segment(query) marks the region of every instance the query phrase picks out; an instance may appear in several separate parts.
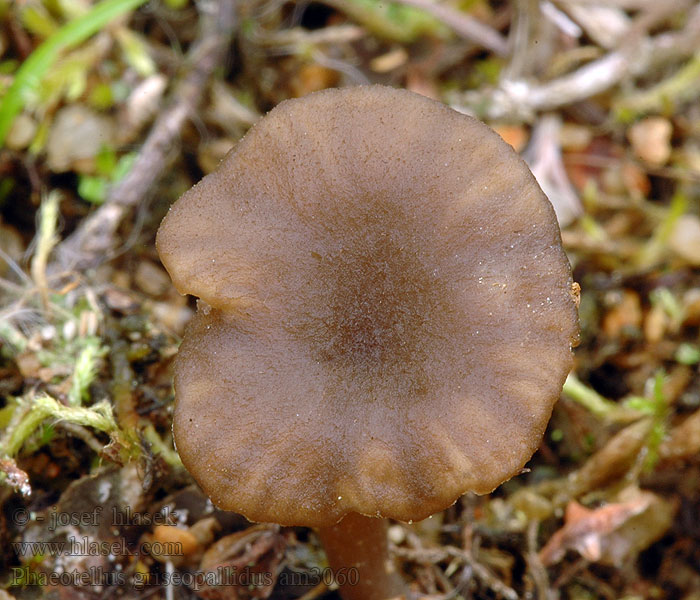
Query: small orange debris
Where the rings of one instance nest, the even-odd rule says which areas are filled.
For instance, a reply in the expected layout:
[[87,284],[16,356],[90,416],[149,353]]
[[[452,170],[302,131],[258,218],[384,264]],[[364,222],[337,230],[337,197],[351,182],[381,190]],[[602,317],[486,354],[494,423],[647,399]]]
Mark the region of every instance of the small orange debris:
[[521,125],[495,124],[492,127],[502,138],[518,152],[520,152],[525,146],[529,139],[529,132]]
[[619,338],[624,328],[640,328],[642,321],[642,314],[641,303],[638,295],[634,292],[630,290],[623,290],[618,301],[614,305],[607,313],[604,318],[602,324],[602,328],[605,334],[611,338]]
[[171,525],[159,525],[154,528],[153,535],[153,544],[155,549],[160,548],[164,549],[163,555],[170,554],[169,548],[177,549],[176,555],[188,555],[193,553],[199,548],[199,543],[197,539],[189,530],[179,527]]
[[338,72],[321,65],[313,63],[301,66],[290,82],[290,88],[294,97],[301,97],[313,92],[335,86],[338,82]]

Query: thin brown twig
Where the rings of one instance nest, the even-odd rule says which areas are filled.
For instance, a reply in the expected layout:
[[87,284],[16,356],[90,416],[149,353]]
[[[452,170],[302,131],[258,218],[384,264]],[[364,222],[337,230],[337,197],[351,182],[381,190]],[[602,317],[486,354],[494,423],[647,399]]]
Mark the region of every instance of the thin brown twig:
[[339,44],[353,42],[367,36],[367,31],[360,26],[347,24],[331,25],[318,30],[307,30],[301,27],[297,27],[275,31],[268,31],[261,28],[255,28],[250,35],[250,40],[260,45],[273,47],[277,46],[287,47],[288,52],[292,53],[301,47],[313,46],[321,44]]
[[461,549],[453,546],[444,546],[439,548],[411,549],[396,547],[392,548],[392,552],[399,557],[413,562],[424,563],[435,563],[444,561],[450,558],[455,558],[467,564],[471,567],[476,578],[489,588],[507,600],[518,600],[518,595],[515,590],[501,581],[473,557],[470,552]]
[[105,449],[105,444],[101,443],[90,431],[89,429],[78,424],[65,421],[58,421],[56,425],[67,432],[72,436],[80,439],[97,454],[99,454]]
[[527,528],[527,545],[526,562],[537,591],[537,597],[543,600],[547,600],[556,596],[552,592],[547,571],[539,557],[537,550],[537,534],[539,530],[539,522],[536,520],[531,520]]
[[84,220],[77,230],[57,246],[51,272],[56,272],[63,268],[82,270],[95,267],[110,257],[118,243],[116,232],[119,225],[132,209],[139,205],[173,159],[172,150],[187,119],[193,116],[201,100],[212,72],[221,63],[229,44],[235,24],[235,3],[231,0],[218,0],[211,3],[201,3],[200,24],[198,35],[186,57],[186,73],[174,89],[171,98],[171,104],[163,110],[155,122],[130,172],[110,190],[106,203]]
[[511,79],[520,77],[530,73],[532,55],[529,49],[531,45],[530,41],[532,36],[534,23],[539,20],[540,7],[538,2],[530,0],[521,0],[515,3],[514,14],[509,35],[509,42],[511,50],[511,57],[504,69],[504,77]]

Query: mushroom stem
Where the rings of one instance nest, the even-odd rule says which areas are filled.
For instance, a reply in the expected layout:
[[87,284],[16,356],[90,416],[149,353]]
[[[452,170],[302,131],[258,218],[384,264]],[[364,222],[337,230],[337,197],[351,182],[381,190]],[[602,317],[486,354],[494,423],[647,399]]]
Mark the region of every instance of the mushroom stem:
[[349,513],[337,524],[319,529],[318,533],[326,553],[330,565],[334,572],[343,600],[386,600],[390,598],[405,597],[406,588],[389,555],[388,540],[388,523],[386,519],[368,517],[355,513]]

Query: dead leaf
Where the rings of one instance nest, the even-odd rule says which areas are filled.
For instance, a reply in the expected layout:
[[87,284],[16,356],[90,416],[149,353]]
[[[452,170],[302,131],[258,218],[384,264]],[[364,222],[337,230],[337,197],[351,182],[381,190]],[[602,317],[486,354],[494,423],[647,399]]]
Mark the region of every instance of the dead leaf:
[[205,553],[200,564],[201,578],[201,585],[195,590],[200,597],[212,600],[245,600],[255,598],[268,598],[273,590],[284,554],[284,538],[280,535],[278,526],[262,524],[254,526],[242,531],[223,537],[213,544]]
[[696,410],[691,416],[686,418],[681,424],[673,428],[668,436],[661,445],[659,449],[660,457],[665,460],[682,459],[700,453],[700,410]]
[[646,442],[653,426],[653,421],[645,417],[629,425],[613,436],[603,447],[590,457],[582,467],[568,477],[568,491],[573,498],[601,486],[610,481],[623,475],[632,465],[636,459],[639,452]]
[[623,501],[607,504],[595,509],[589,509],[572,500],[567,506],[564,526],[555,533],[539,553],[542,563],[547,566],[560,562],[568,550],[576,551],[588,561],[618,566],[626,559],[634,556],[664,534],[670,525],[676,508],[653,493],[628,487],[620,496]]

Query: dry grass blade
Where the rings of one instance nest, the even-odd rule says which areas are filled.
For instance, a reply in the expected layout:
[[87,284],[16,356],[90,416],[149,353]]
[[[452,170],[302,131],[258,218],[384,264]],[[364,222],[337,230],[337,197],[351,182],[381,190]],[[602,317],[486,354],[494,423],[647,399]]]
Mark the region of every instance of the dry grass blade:
[[396,0],[400,3],[422,9],[447,25],[463,38],[481,46],[499,56],[506,56],[508,52],[508,45],[506,39],[496,30],[465,13],[452,8],[443,3],[432,2],[428,0]]

